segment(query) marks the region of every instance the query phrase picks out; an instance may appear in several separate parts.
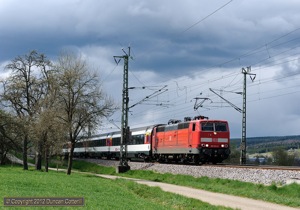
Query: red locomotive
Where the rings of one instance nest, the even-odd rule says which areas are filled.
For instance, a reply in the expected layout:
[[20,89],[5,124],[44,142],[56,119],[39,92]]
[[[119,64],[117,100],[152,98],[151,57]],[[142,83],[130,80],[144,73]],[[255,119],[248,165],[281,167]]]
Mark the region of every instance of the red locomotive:
[[[167,125],[155,125],[131,129],[130,133],[130,137],[127,143],[127,159],[141,158],[145,160],[154,160],[162,162],[172,162],[170,161],[200,164],[201,163],[219,163],[228,158],[230,151],[229,147],[230,141],[230,134],[227,121],[219,120],[211,120],[206,117],[198,116],[193,119],[189,118],[185,118],[184,122],[177,120],[170,120]],[[75,145],[74,154],[75,157],[87,157],[117,159],[120,157],[120,148],[121,134],[120,130],[115,132],[105,133],[80,139]],[[70,149],[64,148],[63,151],[66,156]]]
[[177,161],[192,162],[196,164],[210,162],[214,163],[219,163],[228,158],[230,151],[229,147],[230,139],[230,134],[227,121],[215,120],[210,120],[206,117],[202,116],[198,116],[193,119],[186,117],[184,123],[176,120],[170,120],[168,125],[161,125],[153,128],[152,141],[152,154],[155,159],[159,161],[171,161],[169,160]]

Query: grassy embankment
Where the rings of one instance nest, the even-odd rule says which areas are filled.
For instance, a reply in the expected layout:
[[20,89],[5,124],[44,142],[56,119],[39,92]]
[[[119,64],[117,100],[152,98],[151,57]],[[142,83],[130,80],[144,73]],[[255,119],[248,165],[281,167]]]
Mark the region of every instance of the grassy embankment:
[[[265,186],[261,184],[254,184],[231,180],[219,179],[214,179],[206,177],[199,178],[195,178],[191,176],[181,175],[161,174],[150,171],[136,170],[127,171],[129,172],[122,174],[115,174],[115,167],[105,167],[83,161],[74,161],[73,167],[73,174],[69,177],[77,176],[79,175],[74,172],[74,170],[103,174],[107,174],[131,177],[151,180],[161,182],[193,187],[210,191],[246,197],[290,206],[300,207],[300,185],[295,184],[284,186],[279,186],[274,183],[270,186]],[[124,188],[128,190],[128,184],[134,186],[137,191],[142,191],[138,185],[119,180],[116,182],[107,181],[106,182],[116,183],[120,183],[124,184]],[[148,193],[144,193],[151,196],[148,197],[157,197],[149,193],[153,191],[158,198],[162,196],[158,195],[159,190],[142,186]],[[89,183],[82,182],[84,186],[89,186]],[[68,177],[63,173],[57,176]],[[0,189],[4,189],[2,185],[0,181]],[[57,167],[54,163],[51,167]],[[50,184],[50,188],[56,185]],[[53,194],[53,196],[60,195],[59,193],[57,194]],[[142,193],[137,196],[143,196],[143,193]],[[63,181],[68,183],[68,179]],[[133,191],[135,191],[132,187],[129,187]],[[63,190],[59,190],[58,192],[63,192]],[[159,203],[158,201],[154,201],[154,203]],[[89,191],[86,191],[87,196]],[[0,176],[0,180],[3,180]],[[41,193],[39,194],[43,195],[45,194]],[[73,195],[72,193],[67,195]],[[99,190],[101,195],[101,190]]]
[[[140,170],[132,170],[122,174],[118,174],[118,176],[122,176],[131,177],[168,183],[196,188],[205,190],[210,191],[217,192],[239,196],[261,200],[284,205],[296,207],[300,207],[300,185],[296,184],[287,185],[283,186],[279,186],[275,183],[269,186],[265,186],[261,184],[255,184],[232,180],[224,179],[203,177],[197,178],[191,176],[185,175],[175,175],[167,173],[165,174],[156,173],[152,171]],[[75,161],[73,166],[76,170],[96,173],[103,174],[108,174],[115,175],[115,167],[106,167],[100,166],[96,164],[83,161]]]
[[[145,209],[218,209],[226,209],[223,207],[216,207],[202,202],[198,200],[188,198],[170,193],[164,192],[157,187],[150,187],[121,179],[115,180],[110,180],[85,174],[73,173],[70,177],[61,172],[51,171],[47,173],[33,170],[33,168],[27,171],[22,170],[20,166],[0,166],[0,195],[1,193],[0,205],[1,209],[18,209],[22,210],[27,209],[69,209],[73,207],[3,207],[3,198],[8,197],[84,197],[85,201],[85,205],[84,209]],[[93,170],[101,170],[102,172],[111,173],[114,168],[100,168],[92,165]],[[74,165],[80,168],[80,165],[86,167],[87,164],[78,162]],[[83,209],[81,206],[76,208]]]

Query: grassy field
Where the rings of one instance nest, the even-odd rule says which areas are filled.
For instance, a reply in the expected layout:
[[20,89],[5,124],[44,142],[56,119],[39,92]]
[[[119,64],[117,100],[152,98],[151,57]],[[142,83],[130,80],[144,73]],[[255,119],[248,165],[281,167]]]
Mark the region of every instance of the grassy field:
[[[25,171],[20,167],[16,166],[0,166],[0,195],[1,193],[0,205],[1,209],[18,209],[22,210],[26,209],[69,209],[73,207],[3,207],[3,197],[84,197],[85,201],[85,207],[75,207],[81,209],[131,209],[135,210],[146,209],[207,209],[225,209],[227,208],[213,206],[194,199],[185,198],[185,197],[165,192],[156,187],[149,187],[144,185],[140,185],[133,182],[120,179],[116,180],[110,180],[88,175],[74,173],[68,177],[65,173],[53,171],[46,172],[36,171],[32,169]],[[90,168],[97,168],[106,173],[111,173],[112,168],[106,168],[93,166]],[[86,166],[85,163],[76,162],[74,167]]]
[[75,161],[73,166],[76,170],[103,174],[107,174],[137,178],[155,181],[168,183],[197,188],[210,191],[217,192],[234,195],[256,199],[284,205],[296,207],[300,207],[300,185],[296,184],[287,185],[283,186],[277,186],[275,183],[269,186],[265,186],[261,184],[255,184],[232,180],[215,178],[216,179],[209,178],[207,177],[195,178],[191,176],[183,175],[164,174],[156,173],[152,171],[142,170],[132,170],[127,172],[123,174],[115,174],[115,168],[111,167],[106,167],[100,166],[96,164],[83,161]]

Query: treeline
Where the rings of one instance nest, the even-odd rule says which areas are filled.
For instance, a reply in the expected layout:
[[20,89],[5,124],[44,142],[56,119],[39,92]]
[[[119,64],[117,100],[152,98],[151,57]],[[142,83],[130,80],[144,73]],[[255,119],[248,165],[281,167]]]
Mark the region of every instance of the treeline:
[[[263,153],[270,152],[277,148],[282,148],[286,150],[293,149],[299,149],[300,147],[300,137],[299,135],[296,135],[292,136],[284,136],[264,137],[253,137],[247,138],[247,152],[251,154],[254,153]],[[236,145],[234,146],[239,147],[240,143],[240,139],[231,139],[231,144]]]
[[[289,136],[274,136],[256,137],[247,137],[247,145],[251,145],[255,144],[266,143],[279,141],[294,140],[300,140],[300,135],[293,135]],[[233,138],[230,140],[234,143],[238,143],[240,142],[240,138]]]
[[[263,137],[247,138],[247,163],[251,164],[262,165],[270,165],[293,166],[300,166],[300,136],[285,136],[267,137]],[[231,139],[231,154],[229,160],[226,162],[237,164],[240,162],[240,139]]]
[[22,56],[18,56],[10,61],[2,70],[7,76],[1,80],[0,99],[0,158],[1,164],[5,164],[7,154],[13,151],[17,151],[22,152],[23,166],[24,170],[28,170],[28,150],[31,149],[36,152],[35,161],[36,169],[40,171],[42,159],[46,160],[45,161],[46,172],[48,169],[48,158],[52,155],[61,154],[63,144],[68,144],[70,149],[68,161],[68,167],[67,174],[71,174],[73,154],[75,143],[79,140],[79,136],[92,131],[99,125],[101,118],[106,117],[113,113],[116,108],[112,100],[102,91],[98,74],[92,71],[85,60],[80,56],[70,53],[62,53],[56,61],[49,60],[46,55],[32,51]]

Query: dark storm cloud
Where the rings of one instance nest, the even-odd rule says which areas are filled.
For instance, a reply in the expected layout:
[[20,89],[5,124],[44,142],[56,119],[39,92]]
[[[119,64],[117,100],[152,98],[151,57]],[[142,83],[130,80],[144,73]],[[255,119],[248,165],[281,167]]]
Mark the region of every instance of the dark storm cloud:
[[[125,0],[112,1],[106,0],[28,0],[24,1],[14,0],[0,1],[0,66],[3,67],[8,61],[33,49],[45,54],[54,60],[64,48],[74,49],[88,59],[101,74],[106,89],[115,97],[117,102],[121,101],[122,65],[116,66],[113,56],[123,54],[122,48],[126,49],[130,45],[133,59],[130,63],[130,70],[135,76],[130,75],[130,83],[136,85],[168,86],[169,91],[157,99],[169,100],[172,105],[164,109],[155,108],[135,107],[141,114],[134,118],[136,111],[132,113],[132,120],[138,124],[143,122],[160,123],[165,122],[173,116],[180,118],[184,115],[195,114],[192,105],[196,96],[213,97],[208,88],[228,88],[241,91],[241,67],[252,66],[253,73],[257,73],[257,79],[249,88],[249,100],[251,100],[248,116],[259,116],[261,120],[250,119],[250,136],[256,136],[256,126],[260,127],[259,135],[270,134],[271,130],[264,130],[264,125],[284,120],[284,115],[294,119],[300,115],[295,107],[298,102],[290,90],[297,91],[298,77],[299,69],[300,23],[300,1],[292,0],[233,0],[211,1],[183,0]],[[209,113],[212,117],[228,119],[233,126],[233,136],[239,136],[237,125],[241,122],[239,114],[231,108],[225,110],[220,109],[203,109],[198,112]],[[277,129],[277,134],[284,133],[291,126],[287,121],[283,127]],[[290,104],[287,111],[284,101],[277,97],[278,90]],[[141,100],[147,93],[135,91],[134,96]],[[236,104],[241,105],[241,98],[233,97]],[[273,115],[269,112],[280,112],[280,115]],[[224,74],[234,75],[222,79]],[[216,96],[212,101],[221,101]],[[297,133],[296,128],[290,132]],[[270,100],[259,100],[270,97]]]
[[81,47],[88,45],[95,45],[106,46],[110,45],[127,47],[130,43],[138,58],[138,68],[145,68],[160,72],[165,71],[169,73],[174,71],[179,73],[183,69],[206,68],[220,64],[240,55],[255,46],[265,44],[275,36],[285,32],[294,27],[288,12],[293,10],[292,5],[284,4],[285,12],[280,12],[281,6],[272,8],[273,13],[268,12],[270,3],[268,0],[264,4],[250,3],[246,1],[233,2],[206,20],[192,27],[197,21],[208,15],[227,1],[213,2],[209,4],[195,1],[150,1],[120,1],[116,3],[108,1],[48,1],[42,2],[33,0],[22,4],[17,1],[12,1],[3,4],[3,9],[1,15],[1,24],[3,28],[0,44],[5,50],[1,51],[1,60],[11,58],[15,52],[24,53],[32,48],[52,54],[59,51],[63,46],[75,45]]

